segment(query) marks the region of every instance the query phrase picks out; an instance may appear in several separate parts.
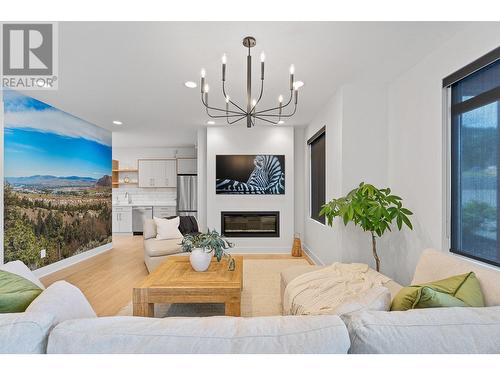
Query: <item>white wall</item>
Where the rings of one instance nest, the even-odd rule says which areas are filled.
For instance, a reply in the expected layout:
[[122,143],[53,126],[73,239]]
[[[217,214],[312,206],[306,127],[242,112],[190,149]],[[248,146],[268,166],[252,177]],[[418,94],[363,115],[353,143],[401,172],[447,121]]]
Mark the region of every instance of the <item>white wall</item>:
[[207,208],[206,203],[207,191],[207,187],[206,183],[207,179],[206,175],[207,161],[207,128],[203,128],[198,130],[197,137],[197,156],[198,184],[198,222],[199,230],[203,232],[207,231]]
[[295,127],[294,132],[294,233],[298,235],[302,239],[304,235],[304,217],[306,214],[306,203],[305,194],[306,196],[304,181],[305,157],[302,145],[304,139],[305,129],[304,127]]
[[326,201],[344,195],[357,186],[361,181],[384,186],[387,182],[387,113],[386,86],[379,83],[360,82],[342,86],[306,129],[302,149],[305,154],[305,166],[304,179],[306,187],[306,209],[304,247],[317,262],[328,264],[335,261],[352,262],[365,262],[373,266],[374,261],[371,255],[371,236],[350,224],[346,227],[339,220],[335,220],[332,228],[310,219],[309,205],[309,148],[305,142],[322,127],[326,125]]
[[[233,127],[211,127],[207,129],[207,137],[206,200],[207,226],[220,231],[220,212],[227,210],[247,210],[280,211],[280,238],[235,238],[231,239],[235,244],[234,252],[290,252],[293,240],[294,228],[294,129],[290,127],[277,127],[259,126],[251,129],[241,126]],[[272,154],[285,155],[285,195],[216,195],[215,190],[215,161],[217,154]]]
[[454,37],[390,84],[388,95],[389,99],[389,149],[388,168],[389,184],[398,194],[405,198],[406,205],[414,212],[413,221],[416,230],[390,234],[388,238],[387,258],[386,262],[396,280],[406,283],[410,280],[421,252],[424,248],[431,247],[448,251],[449,245],[445,229],[446,216],[445,203],[447,199],[445,192],[445,143],[443,131],[442,79],[500,45],[500,31],[498,24],[483,23],[477,24]]
[[326,127],[326,198],[340,196],[342,189],[342,90],[338,90],[337,92],[305,130],[302,142],[301,149],[305,161],[304,166],[304,174],[302,180],[305,186],[304,203],[304,226],[303,247],[316,262],[322,264],[327,264],[337,261],[342,261],[341,242],[341,231],[335,231],[328,227],[310,218],[310,163],[309,148],[307,145],[307,140],[325,125]]
[[[387,233],[377,242],[382,272],[405,285],[411,281],[417,261],[423,249],[431,247],[448,251],[449,245],[446,233],[445,138],[443,124],[442,79],[500,45],[500,31],[496,23],[476,23],[450,39],[438,49],[421,61],[416,62],[414,67],[387,84],[361,82],[342,86],[306,129],[303,147],[306,157],[304,175],[307,198],[305,208],[306,214],[309,207],[308,196],[309,167],[306,140],[325,124],[327,128],[327,200],[345,194],[361,181],[391,187],[394,193],[403,197],[405,206],[414,212],[412,219],[414,230],[405,229]],[[304,244],[315,259],[323,263],[357,261],[374,265],[369,235],[351,225],[345,227],[337,220],[332,229],[312,221],[307,215],[304,224],[305,237]]]

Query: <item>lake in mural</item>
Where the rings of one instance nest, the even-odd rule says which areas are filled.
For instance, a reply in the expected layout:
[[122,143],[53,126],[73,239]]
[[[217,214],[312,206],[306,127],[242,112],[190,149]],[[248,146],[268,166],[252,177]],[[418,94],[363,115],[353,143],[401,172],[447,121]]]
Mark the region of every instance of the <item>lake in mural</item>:
[[92,124],[35,99],[10,90],[4,90],[4,262],[20,259],[33,270],[111,242],[112,229],[111,167],[112,163],[111,133]]

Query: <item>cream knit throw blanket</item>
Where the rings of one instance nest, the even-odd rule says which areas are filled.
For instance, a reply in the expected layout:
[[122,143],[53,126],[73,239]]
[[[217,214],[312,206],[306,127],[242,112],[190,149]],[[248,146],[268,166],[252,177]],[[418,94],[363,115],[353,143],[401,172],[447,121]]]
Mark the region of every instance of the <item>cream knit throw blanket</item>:
[[299,276],[292,280],[287,286],[285,290],[283,304],[283,315],[315,315],[335,313],[336,308],[345,303],[363,294],[368,293],[374,288],[378,288],[391,279],[369,268],[367,264],[354,263],[350,264],[338,263],[334,263],[331,265],[319,270],[306,273]]

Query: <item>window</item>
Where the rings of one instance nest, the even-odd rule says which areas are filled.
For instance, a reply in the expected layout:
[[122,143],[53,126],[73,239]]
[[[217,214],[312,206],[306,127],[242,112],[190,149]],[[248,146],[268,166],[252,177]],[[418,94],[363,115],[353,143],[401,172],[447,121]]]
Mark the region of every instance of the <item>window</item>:
[[325,132],[325,126],[307,141],[310,149],[310,199],[311,197],[310,206],[310,217],[315,220],[321,223],[325,224],[325,217],[319,215],[321,208],[325,203],[326,179],[326,162],[325,141],[326,137]]
[[451,95],[450,117],[451,129],[451,252],[500,266],[500,227],[498,223],[500,216],[500,174],[498,170],[500,157],[500,48],[483,57],[482,68],[478,67],[481,58],[462,70],[462,75],[458,72],[443,81]]

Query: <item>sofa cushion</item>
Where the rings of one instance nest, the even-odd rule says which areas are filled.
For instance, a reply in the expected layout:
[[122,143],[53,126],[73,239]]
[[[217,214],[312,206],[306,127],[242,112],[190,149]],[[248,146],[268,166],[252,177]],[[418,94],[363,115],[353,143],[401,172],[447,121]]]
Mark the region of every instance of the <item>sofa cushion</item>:
[[38,278],[22,261],[16,260],[17,261],[12,261],[2,265],[0,265],[0,269],[20,276],[28,280],[29,280],[42,289],[46,289]]
[[0,313],[9,313],[24,312],[29,305],[43,290],[32,282],[18,275],[2,270],[0,270]]
[[0,314],[0,353],[5,354],[42,354],[46,352],[47,342],[50,330],[55,325],[54,316],[48,313],[25,313]]
[[484,307],[484,301],[480,285],[473,272],[470,272],[465,274],[453,276],[449,278],[420,285],[414,285],[404,288],[397,294],[392,303],[391,310],[398,310],[400,311],[418,308],[449,307]]
[[178,354],[215,353],[219,354],[240,353],[267,353],[347,353],[350,344],[346,327],[338,316],[309,316],[305,317],[287,316],[274,316],[270,317],[241,318],[231,317],[181,318],[166,318],[162,319],[131,317],[115,317],[67,321],[60,324],[53,330],[49,338],[48,353],[151,353]]
[[27,307],[26,312],[40,313],[49,312],[54,315],[56,324],[66,320],[86,318],[95,318],[96,314],[88,301],[81,291],[75,286],[65,281],[57,281],[51,285],[45,290]]
[[425,309],[389,312],[375,311],[366,311],[343,316],[342,318],[347,325],[351,341],[349,353],[414,354],[446,354],[465,354],[500,353],[500,307],[471,308],[467,307],[453,307],[451,308]]
[[480,284],[486,306],[500,306],[500,271],[491,266],[483,265],[478,262],[448,253],[431,249],[425,249],[422,254],[417,265],[411,285],[418,285],[436,280],[443,279],[451,276],[470,272],[473,271]]
[[149,257],[153,257],[169,255],[176,254],[182,252],[181,244],[181,239],[159,240],[153,238],[144,241],[144,248],[145,252]]

